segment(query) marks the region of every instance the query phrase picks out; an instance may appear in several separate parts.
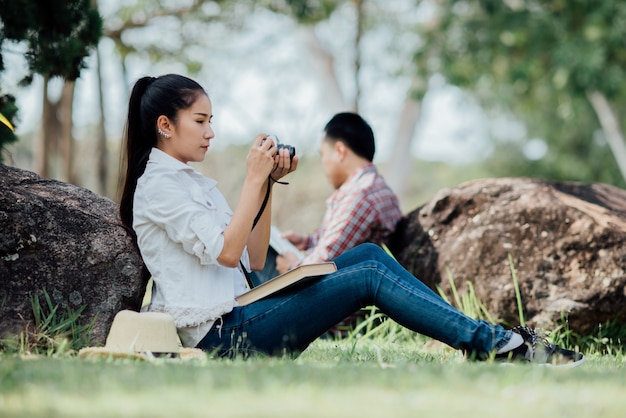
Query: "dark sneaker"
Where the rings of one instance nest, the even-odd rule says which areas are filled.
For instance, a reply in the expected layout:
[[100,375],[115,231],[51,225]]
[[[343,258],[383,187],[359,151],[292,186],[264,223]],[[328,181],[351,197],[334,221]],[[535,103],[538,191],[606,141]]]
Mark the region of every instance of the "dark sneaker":
[[527,327],[517,326],[511,330],[517,333],[523,338],[524,342],[522,345],[510,351],[496,355],[496,361],[515,362],[525,362],[557,367],[574,367],[579,365],[584,362],[584,355],[574,351],[562,348],[548,342],[544,335],[538,333],[533,329]]

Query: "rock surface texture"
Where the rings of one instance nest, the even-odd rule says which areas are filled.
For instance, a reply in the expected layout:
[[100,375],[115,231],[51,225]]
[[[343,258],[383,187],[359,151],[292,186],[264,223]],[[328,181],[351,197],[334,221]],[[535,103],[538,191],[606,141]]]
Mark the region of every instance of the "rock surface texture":
[[34,327],[32,301],[35,295],[44,302],[44,289],[61,311],[75,311],[85,305],[80,321],[83,325],[95,320],[91,340],[94,345],[103,344],[115,314],[122,309],[139,310],[145,290],[146,279],[140,257],[119,219],[117,204],[90,191],[62,182],[42,178],[33,173],[0,164],[0,338],[7,334],[18,334],[27,327],[32,331]]
[[510,259],[515,269],[520,289],[525,319],[531,325],[548,329],[559,324],[562,318],[567,318],[570,329],[581,334],[600,324],[616,319],[622,323],[626,322],[626,191],[603,184],[561,183],[522,178],[503,178],[471,181],[439,192],[428,202],[403,218],[389,244],[390,248],[401,263],[434,290],[438,285],[452,301],[450,276],[459,292],[467,291],[469,281],[474,288],[477,296],[497,319],[512,326],[519,324],[519,318]]

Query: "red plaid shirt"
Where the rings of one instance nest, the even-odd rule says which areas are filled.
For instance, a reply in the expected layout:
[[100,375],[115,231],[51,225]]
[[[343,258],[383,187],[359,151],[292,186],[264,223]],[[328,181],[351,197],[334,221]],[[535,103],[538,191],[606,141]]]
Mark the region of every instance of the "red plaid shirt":
[[350,176],[344,184],[327,199],[327,207],[321,227],[308,236],[306,247],[307,251],[305,257],[300,264],[306,264],[330,260],[347,250],[365,242],[380,244],[391,234],[402,215],[397,197],[378,173],[374,165],[370,163]]

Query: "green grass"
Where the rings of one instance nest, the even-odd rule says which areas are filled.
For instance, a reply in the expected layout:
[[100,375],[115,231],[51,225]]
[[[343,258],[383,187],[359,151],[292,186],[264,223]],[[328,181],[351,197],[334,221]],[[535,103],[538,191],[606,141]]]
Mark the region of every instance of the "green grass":
[[[528,365],[503,366],[490,361],[474,362],[465,359],[460,352],[401,327],[372,309],[370,317],[346,340],[316,340],[298,359],[257,357],[231,360],[207,358],[184,361],[180,360],[80,359],[73,350],[35,356],[7,351],[0,355],[0,417],[281,417],[406,417],[410,416],[517,417],[540,416],[563,417],[620,417],[626,405],[626,363],[618,335],[622,328],[616,324],[608,324],[592,336],[582,338],[570,332],[565,325],[557,330],[556,337],[584,346],[588,359],[582,366],[572,369],[558,369]],[[382,324],[373,327],[372,322],[382,319]]]
[[[277,417],[407,417],[412,416],[512,417],[544,416],[557,417],[621,417],[626,404],[626,362],[620,345],[611,336],[622,328],[610,323],[594,336],[582,339],[563,328],[558,330],[558,338],[567,338],[585,346],[588,361],[575,369],[559,369],[528,365],[503,366],[490,361],[474,362],[468,360],[458,351],[401,327],[388,319],[376,327],[370,326],[367,319],[353,335],[343,340],[316,340],[298,359],[257,357],[230,360],[210,358],[182,360],[81,359],[70,351],[56,355],[25,356],[18,353],[0,353],[0,417],[7,417]],[[371,318],[382,319],[373,309]]]
[[467,361],[457,352],[441,346],[427,348],[425,340],[390,343],[386,340],[371,339],[357,342],[318,340],[296,360],[257,357],[246,360],[155,360],[151,362],[132,360],[82,360],[76,357],[55,358],[44,356],[29,360],[13,355],[0,356],[0,417],[250,417],[407,417],[411,416],[516,417],[540,416],[563,417],[621,417],[626,407],[626,362],[622,355],[608,356],[593,355],[580,367],[566,370],[524,365],[502,366],[492,363],[476,363]]

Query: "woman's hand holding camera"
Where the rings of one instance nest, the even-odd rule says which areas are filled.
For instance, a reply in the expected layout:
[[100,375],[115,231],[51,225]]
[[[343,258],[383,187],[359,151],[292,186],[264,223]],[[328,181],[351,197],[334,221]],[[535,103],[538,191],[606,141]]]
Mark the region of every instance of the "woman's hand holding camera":
[[295,154],[295,149],[290,146],[278,145],[275,137],[262,134],[257,136],[247,158],[247,168],[250,175],[258,179],[260,178],[265,180],[269,175],[274,180],[278,180],[291,172],[296,170],[298,163],[298,158]]
[[268,177],[274,168],[275,164],[276,146],[272,140],[268,140],[266,135],[261,134],[256,137],[247,157],[247,175],[256,180],[264,182]]
[[289,148],[283,147],[279,147],[276,154],[274,158],[276,163],[271,173],[272,179],[276,181],[280,179],[289,173],[294,171],[297,169],[298,161],[298,156],[292,154]]

